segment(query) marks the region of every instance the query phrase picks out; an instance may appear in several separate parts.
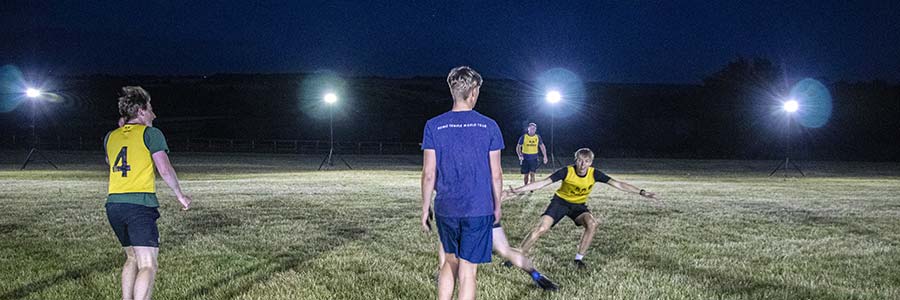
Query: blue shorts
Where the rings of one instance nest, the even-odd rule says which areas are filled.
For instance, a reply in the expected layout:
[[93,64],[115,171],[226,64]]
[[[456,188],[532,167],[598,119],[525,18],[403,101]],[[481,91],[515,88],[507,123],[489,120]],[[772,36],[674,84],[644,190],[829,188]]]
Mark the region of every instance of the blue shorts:
[[527,158],[521,162],[521,174],[523,174],[534,173],[538,168],[541,164],[541,162],[540,158],[529,159]]
[[157,208],[134,204],[124,203],[106,203],[106,211],[109,222],[122,247],[138,246],[147,247],[159,247],[159,233],[156,221],[160,216]]
[[475,264],[487,263],[491,263],[492,243],[492,234],[494,219],[493,215],[477,217],[463,217],[459,218],[436,216],[436,223],[440,240],[443,246],[445,253],[454,254],[459,258]]

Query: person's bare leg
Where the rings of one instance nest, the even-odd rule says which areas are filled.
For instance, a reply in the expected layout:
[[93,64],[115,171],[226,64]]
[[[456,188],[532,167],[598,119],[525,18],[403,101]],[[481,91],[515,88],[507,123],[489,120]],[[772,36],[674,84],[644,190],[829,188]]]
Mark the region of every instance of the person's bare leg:
[[529,175],[527,172],[525,175],[524,173],[523,180],[524,184],[522,185],[526,185],[529,184]]
[[578,246],[578,254],[584,256],[590,245],[596,232],[598,225],[596,220],[591,213],[587,212],[583,213],[576,218],[576,223],[582,225],[584,229],[581,240]]
[[459,283],[458,294],[458,300],[475,300],[477,285],[476,279],[477,275],[477,264],[472,263],[463,259],[458,259],[459,263],[458,270]]
[[131,247],[122,247],[126,255],[126,260],[122,270],[121,276],[122,300],[129,300],[133,299],[134,292],[133,294],[135,280],[138,272],[138,267],[133,248]]
[[446,254],[444,250],[443,246],[440,240],[438,240],[438,256],[439,262],[438,267],[438,271],[439,273],[446,260]]
[[533,172],[529,173],[530,179],[529,183],[530,182],[535,182],[535,174],[536,173]]
[[446,259],[444,264],[442,265],[438,281],[438,300],[451,300],[452,298],[455,283],[458,272],[459,262],[455,254],[445,254]]
[[547,215],[543,215],[540,220],[540,221],[533,231],[529,233],[523,241],[520,248],[523,255],[527,256],[530,250],[535,244],[540,236],[549,231],[553,224],[553,218]]
[[157,264],[158,248],[154,247],[132,247],[134,251],[137,264],[137,275],[134,284],[134,300],[149,300],[152,296],[152,291],[158,266]]
[[529,273],[534,270],[533,262],[518,249],[510,247],[505,233],[501,227],[493,228],[493,240],[492,240],[494,249],[500,256],[506,259],[516,266],[524,271]]

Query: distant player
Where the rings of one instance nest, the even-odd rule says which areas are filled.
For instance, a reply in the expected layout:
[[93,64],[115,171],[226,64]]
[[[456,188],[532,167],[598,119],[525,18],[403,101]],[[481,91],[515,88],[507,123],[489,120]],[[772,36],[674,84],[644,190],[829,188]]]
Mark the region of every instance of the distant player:
[[521,251],[526,255],[535,244],[539,237],[546,233],[564,217],[569,217],[577,226],[585,227],[578,247],[574,262],[577,268],[584,268],[585,264],[582,260],[588,249],[598,226],[598,222],[592,214],[586,205],[587,197],[591,192],[596,182],[605,183],[619,190],[637,194],[650,199],[657,199],[656,194],[636,187],[625,182],[615,180],[591,166],[594,158],[593,152],[587,148],[581,148],[575,154],[575,164],[564,167],[556,171],[547,178],[518,188],[511,188],[504,196],[540,189],[554,182],[563,181],[534,230],[527,235],[521,246]]
[[547,164],[548,161],[546,148],[540,135],[536,134],[537,127],[535,123],[529,123],[527,129],[527,133],[522,135],[519,139],[516,150],[520,163],[521,174],[524,174],[524,184],[526,185],[535,181],[535,173],[541,163],[538,149],[543,156],[543,164]]
[[159,242],[159,234],[156,222],[159,216],[158,209],[159,205],[155,191],[155,177],[154,166],[174,193],[184,210],[189,210],[192,199],[182,192],[175,172],[167,156],[168,148],[165,138],[160,130],[150,126],[156,117],[150,102],[150,95],[140,87],[128,86],[123,88],[123,94],[118,100],[119,113],[124,121],[120,127],[108,133],[104,143],[109,173],[108,199],[105,206],[108,220],[126,255],[126,259],[122,272],[122,299],[151,299],[157,268],[157,261]]

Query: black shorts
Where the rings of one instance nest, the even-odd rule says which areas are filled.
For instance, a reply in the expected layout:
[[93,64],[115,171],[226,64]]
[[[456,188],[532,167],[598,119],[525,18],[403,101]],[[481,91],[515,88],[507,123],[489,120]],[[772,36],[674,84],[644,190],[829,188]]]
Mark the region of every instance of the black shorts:
[[554,227],[563,217],[568,216],[577,226],[581,226],[584,224],[579,224],[576,220],[577,217],[584,213],[590,213],[590,211],[585,204],[573,204],[555,196],[551,199],[551,202],[543,214],[552,218]]
[[160,216],[157,208],[134,204],[124,203],[106,203],[106,211],[109,222],[116,236],[123,247],[137,246],[148,247],[159,247],[159,233],[156,221]]
[[534,173],[538,168],[541,164],[541,162],[539,158],[536,158],[532,159],[525,159],[521,162],[521,166],[520,170],[521,174],[523,174]]

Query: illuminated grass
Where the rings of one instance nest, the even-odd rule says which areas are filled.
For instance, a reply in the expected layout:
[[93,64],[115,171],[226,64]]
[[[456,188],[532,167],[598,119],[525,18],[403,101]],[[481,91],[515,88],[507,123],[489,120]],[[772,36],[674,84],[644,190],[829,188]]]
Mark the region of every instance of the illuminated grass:
[[[601,162],[610,175],[662,194],[666,204],[662,207],[605,187],[595,191],[588,203],[603,224],[586,258],[589,270],[573,270],[571,263],[580,231],[566,219],[539,241],[532,254],[538,267],[562,286],[560,292],[546,293],[534,288],[525,274],[495,263],[479,267],[479,299],[900,299],[900,181],[898,164],[817,163],[809,166],[810,178],[765,177],[773,162],[612,160]],[[155,299],[431,299],[435,296],[436,236],[418,232],[419,190],[418,156],[354,157],[348,160],[362,170],[315,172],[320,157],[172,154],[186,191],[193,195],[197,206],[187,213],[179,212],[170,192],[159,179],[161,252]],[[16,171],[15,157],[0,161],[0,299],[117,299],[119,272],[124,259],[103,212],[106,180],[102,165],[70,163],[96,157],[74,153],[61,170]],[[545,208],[552,192],[549,188],[505,203],[503,224],[513,244],[518,244]],[[514,160],[506,169],[506,184],[520,185]]]

